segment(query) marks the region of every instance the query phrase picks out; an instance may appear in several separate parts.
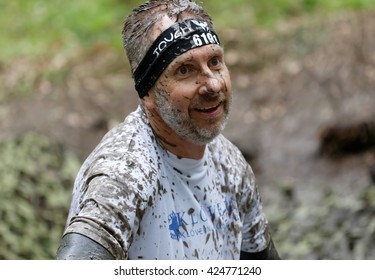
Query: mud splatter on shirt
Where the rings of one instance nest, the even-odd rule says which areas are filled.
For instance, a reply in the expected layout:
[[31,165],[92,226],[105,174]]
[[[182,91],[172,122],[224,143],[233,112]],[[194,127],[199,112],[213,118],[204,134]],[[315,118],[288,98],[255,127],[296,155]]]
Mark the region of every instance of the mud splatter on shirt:
[[83,164],[75,181],[72,202],[65,233],[80,233],[98,242],[111,252],[118,259],[239,259],[240,251],[257,252],[266,248],[270,239],[266,220],[262,207],[253,172],[237,148],[221,135],[207,145],[203,158],[199,160],[179,158],[162,148],[155,138],[145,114],[140,106],[136,111],[129,115],[123,123],[109,131]]

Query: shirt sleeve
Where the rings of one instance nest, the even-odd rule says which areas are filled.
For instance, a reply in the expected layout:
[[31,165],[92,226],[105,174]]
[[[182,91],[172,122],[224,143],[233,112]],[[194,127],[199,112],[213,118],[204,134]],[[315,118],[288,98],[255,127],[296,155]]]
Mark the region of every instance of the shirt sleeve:
[[143,204],[143,200],[137,187],[128,187],[104,175],[96,177],[89,182],[86,188],[81,191],[79,202],[75,215],[72,216],[64,233],[78,233],[87,236],[100,244],[104,247],[117,259],[128,259],[128,250],[134,235],[138,229],[142,214]]
[[260,196],[258,188],[255,182],[255,177],[252,170],[250,166],[247,166],[242,191],[243,189],[241,205],[241,209],[243,214],[242,243],[241,246],[241,251],[251,253],[255,252],[259,252],[267,248],[270,241],[270,235],[268,227],[268,222],[264,213]]

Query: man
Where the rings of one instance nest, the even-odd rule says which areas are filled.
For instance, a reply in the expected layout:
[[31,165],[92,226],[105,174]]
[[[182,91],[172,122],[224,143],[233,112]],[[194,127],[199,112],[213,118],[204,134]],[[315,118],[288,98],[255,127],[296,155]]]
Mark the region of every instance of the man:
[[224,61],[224,54],[218,37],[213,28],[211,19],[202,8],[192,1],[182,0],[157,0],[146,2],[131,13],[126,20],[123,31],[123,39],[140,99],[140,106],[126,118],[124,122],[110,131],[83,164],[75,182],[71,208],[61,245],[57,254],[57,259],[270,259],[279,258],[272,242],[252,170],[236,147],[220,134],[224,128],[231,107],[232,89],[229,73]]

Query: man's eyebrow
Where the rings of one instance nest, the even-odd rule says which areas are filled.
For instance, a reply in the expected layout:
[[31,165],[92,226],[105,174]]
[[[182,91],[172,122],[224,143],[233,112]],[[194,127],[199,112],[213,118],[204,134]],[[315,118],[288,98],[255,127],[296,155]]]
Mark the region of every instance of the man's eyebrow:
[[224,55],[224,51],[223,48],[215,48],[214,50],[213,48],[211,52],[212,56],[216,56],[218,55],[222,56]]
[[[195,57],[195,55],[186,53],[179,56],[173,61],[171,62],[169,66],[174,68],[185,64],[190,62],[194,61]],[[218,48],[214,46],[209,50],[206,52],[208,52],[208,56],[207,54],[208,59],[211,59],[218,56],[224,57],[224,49],[221,47]]]
[[181,65],[185,65],[183,64],[190,62],[194,60],[194,55],[189,55],[185,57],[182,57],[180,56],[175,59],[170,65],[173,67]]

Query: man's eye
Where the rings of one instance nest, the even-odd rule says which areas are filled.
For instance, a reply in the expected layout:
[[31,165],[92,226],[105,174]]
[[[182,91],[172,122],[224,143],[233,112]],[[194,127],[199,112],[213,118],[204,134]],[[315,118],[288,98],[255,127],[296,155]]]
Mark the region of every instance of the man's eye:
[[210,66],[213,67],[219,67],[221,65],[221,61],[217,58],[212,58],[210,62]]
[[189,68],[186,66],[182,66],[177,69],[177,74],[180,75],[184,76],[188,74],[189,72]]

